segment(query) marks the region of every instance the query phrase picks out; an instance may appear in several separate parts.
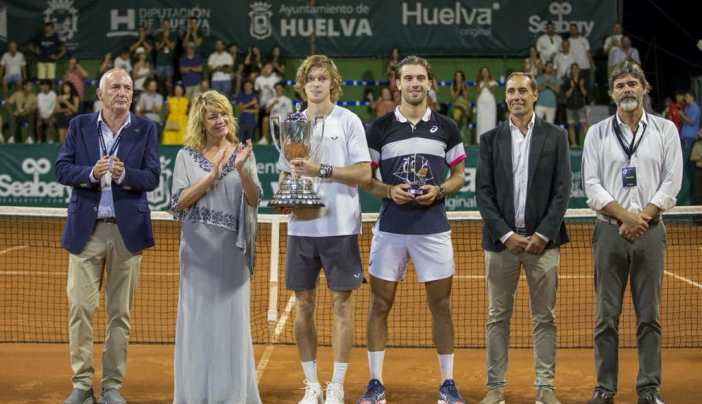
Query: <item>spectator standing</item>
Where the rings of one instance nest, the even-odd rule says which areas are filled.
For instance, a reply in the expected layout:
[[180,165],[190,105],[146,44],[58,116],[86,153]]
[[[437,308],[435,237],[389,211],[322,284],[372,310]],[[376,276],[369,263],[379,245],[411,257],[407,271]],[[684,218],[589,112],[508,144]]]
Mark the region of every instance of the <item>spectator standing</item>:
[[281,54],[281,48],[277,46],[274,46],[271,51],[270,62],[272,64],[274,73],[281,77],[281,79],[285,77],[285,73],[286,67],[284,60]]
[[120,53],[115,59],[113,65],[114,68],[122,69],[130,73],[133,71],[129,50],[128,48],[123,48]]
[[379,99],[376,100],[373,95],[372,91],[368,91],[367,98],[369,102],[369,106],[373,111],[376,118],[381,117],[395,109],[396,105],[393,100],[391,90],[387,87],[381,88]]
[[284,119],[288,117],[288,115],[294,111],[292,101],[289,97],[285,95],[284,90],[285,88],[283,82],[279,82],[275,84],[275,96],[269,100],[266,106],[267,111],[268,115],[273,116],[280,116],[284,118]]
[[235,98],[241,90],[241,82],[243,78],[243,72],[244,66],[242,61],[242,57],[239,50],[239,46],[235,44],[230,44],[227,49],[227,50],[232,57],[233,62],[232,65],[232,91]]
[[55,120],[57,127],[59,138],[59,142],[63,145],[69,126],[70,120],[79,112],[80,102],[80,98],[75,88],[71,82],[65,81],[60,87],[61,91],[57,98],[57,104],[55,110]]
[[170,24],[168,20],[162,20],[161,29],[157,36],[155,43],[156,55],[155,73],[158,81],[165,89],[167,93],[170,93],[172,86],[172,80],[174,72],[173,65],[174,62],[173,57],[176,43],[175,36],[171,30]]
[[568,39],[564,39],[561,45],[562,47],[560,52],[554,56],[554,66],[556,70],[556,75],[559,82],[561,82],[569,75],[570,71],[570,67],[573,63],[577,63],[570,47],[570,42]]
[[641,59],[638,50],[632,46],[630,38],[627,36],[622,36],[621,41],[621,46],[613,48],[609,54],[608,63],[608,67],[610,72],[617,66],[626,61],[629,61],[641,65]]
[[[587,116],[585,107],[588,93],[587,91],[585,78],[581,75],[581,71],[577,63],[573,63],[570,70],[570,74],[568,78],[564,80],[561,89],[565,101],[568,129],[569,142],[571,146],[581,145],[584,140],[584,135],[587,131]],[[583,134],[582,140],[576,131],[576,125],[580,128],[579,132]]]
[[571,51],[580,69],[580,74],[584,79],[586,88],[589,94],[591,87],[591,81],[592,71],[594,71],[594,62],[593,60],[589,42],[587,38],[581,35],[577,25],[574,23],[570,23],[570,37],[569,39]]
[[450,90],[451,100],[451,104],[450,115],[456,123],[460,132],[464,126],[466,126],[468,119],[470,105],[469,100],[465,74],[461,69],[454,72],[454,74]]
[[261,73],[255,80],[254,85],[254,90],[259,94],[259,105],[261,106],[261,110],[259,114],[259,127],[261,130],[260,139],[269,139],[269,127],[267,107],[269,101],[274,98],[276,94],[274,87],[281,79],[273,70],[273,66],[271,62],[266,62],[263,66]]
[[83,99],[85,90],[85,81],[88,77],[88,73],[79,62],[75,56],[71,56],[68,60],[68,64],[65,72],[63,78],[64,81],[68,81],[72,83],[78,94],[81,100]]
[[613,49],[620,46],[622,37],[622,27],[620,23],[614,23],[612,30],[612,34],[606,38],[603,46],[603,50],[606,56],[609,56]]
[[22,86],[16,88],[14,93],[8,98],[7,103],[10,114],[10,131],[7,141],[9,143],[14,143],[18,128],[20,133],[18,143],[34,143],[33,134],[33,129],[36,117],[37,105],[37,98],[33,91],[33,86],[31,81],[27,79],[22,82]]
[[164,104],[163,96],[158,91],[158,82],[153,79],[148,79],[145,84],[145,91],[140,96],[136,107],[137,113],[145,117],[153,122],[157,125],[157,133],[161,134],[162,126],[161,112]]
[[497,86],[497,82],[493,79],[490,71],[487,66],[482,66],[479,70],[476,80],[476,91],[477,95],[476,108],[476,143],[480,144],[480,136],[484,133],[496,127],[497,113],[495,94]]
[[173,94],[167,98],[166,105],[166,116],[162,144],[167,145],[179,145],[183,144],[187,127],[187,118],[189,101],[185,94],[185,89],[182,84],[176,83],[173,87]]
[[666,107],[662,114],[665,118],[671,120],[675,125],[679,133],[682,126],[682,121],[681,108],[684,107],[684,93],[677,90],[674,101],[669,99],[671,98],[666,98]]
[[219,39],[215,41],[215,51],[208,57],[208,65],[212,74],[211,81],[211,88],[228,97],[231,92],[232,82],[231,84],[232,74],[233,60],[231,55],[225,51],[224,42]]
[[198,87],[193,91],[191,100],[197,97],[210,89],[210,84],[209,80],[205,77],[203,77],[200,82]]
[[3,94],[3,98],[6,99],[8,95],[8,86],[13,85],[15,86],[21,83],[27,77],[26,68],[26,61],[22,52],[18,51],[16,42],[11,40],[8,44],[8,49],[2,56],[0,60],[0,76],[2,76]]
[[129,52],[135,56],[138,56],[138,52],[139,48],[142,48],[148,59],[148,55],[151,55],[153,48],[153,46],[146,30],[144,26],[140,26],[138,29],[138,36],[136,41],[131,44],[129,48]]
[[63,43],[55,31],[53,22],[45,22],[43,32],[35,42],[34,49],[37,54],[37,78],[53,80],[56,78],[56,64],[64,55],[66,51]]
[[535,46],[530,46],[528,50],[528,55],[524,62],[524,72],[529,74],[532,78],[536,78],[541,72],[543,68],[543,64],[540,57],[538,50]]
[[194,48],[199,48],[202,44],[203,38],[199,30],[199,26],[197,17],[192,16],[187,19],[187,25],[181,36],[181,40],[183,44],[191,43],[196,47]]
[[559,92],[560,86],[555,73],[553,62],[548,61],[545,65],[543,73],[539,74],[536,79],[536,81],[538,92],[538,97],[535,108],[535,112],[538,117],[543,119],[547,122],[552,124],[555,122],[555,118],[557,107],[557,95]]
[[36,125],[36,138],[37,143],[41,143],[45,142],[53,144],[56,137],[56,127],[54,119],[54,114],[57,103],[57,96],[51,87],[51,81],[45,79],[40,82],[40,91],[37,95],[37,107],[38,109]]
[[[253,83],[249,80],[245,80],[242,85],[242,92],[237,96],[236,101],[239,111],[238,118],[240,141],[245,142],[248,140],[254,140],[257,122],[258,121],[257,117],[259,110],[259,105],[257,97],[253,90]],[[264,141],[264,137],[261,141]]]
[[561,49],[562,45],[562,38],[555,31],[555,27],[553,22],[549,21],[546,24],[544,33],[537,39],[536,48],[538,51],[542,62],[544,65],[547,61],[551,61]]
[[152,72],[151,63],[148,61],[145,49],[140,47],[135,50],[136,60],[131,75],[133,80],[134,94],[138,97],[144,90],[144,85],[147,78],[151,76]]
[[185,54],[179,59],[179,68],[181,76],[181,82],[185,89],[185,97],[189,100],[191,100],[193,94],[197,88],[202,78],[203,62],[202,58],[196,50],[196,45],[192,42],[187,42],[185,46]]

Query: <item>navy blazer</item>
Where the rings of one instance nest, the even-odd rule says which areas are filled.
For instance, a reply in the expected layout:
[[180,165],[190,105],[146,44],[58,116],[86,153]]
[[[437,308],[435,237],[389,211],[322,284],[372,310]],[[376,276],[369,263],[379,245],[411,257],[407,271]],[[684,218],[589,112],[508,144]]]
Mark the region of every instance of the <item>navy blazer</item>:
[[[131,114],[131,124],[122,130],[117,155],[125,164],[125,173],[123,183],[117,184],[113,179],[112,192],[117,223],[122,238],[128,250],[134,254],[154,244],[148,203],[146,193],[156,188],[160,179],[160,162],[157,129],[152,121]],[[68,212],[61,243],[64,248],[74,254],[80,254],[94,230],[101,193],[99,181],[93,184],[89,178],[93,167],[100,156],[97,121],[99,113],[90,113],[77,116],[70,121],[68,132],[64,143],[61,147],[55,165],[55,173],[59,183],[73,187],[67,210]]]
[[[563,220],[570,196],[571,182],[570,158],[567,135],[565,130],[536,117],[533,130],[528,159],[528,176],[525,212],[525,226],[529,235],[537,232],[549,238],[546,248],[554,248],[569,241]],[[476,201],[484,222],[482,245],[485,250],[497,252],[503,251],[506,247],[501,243],[500,238],[509,232],[515,230],[514,181],[512,158],[512,143],[509,122],[503,122],[496,128],[483,134],[480,139],[480,151],[476,177]]]

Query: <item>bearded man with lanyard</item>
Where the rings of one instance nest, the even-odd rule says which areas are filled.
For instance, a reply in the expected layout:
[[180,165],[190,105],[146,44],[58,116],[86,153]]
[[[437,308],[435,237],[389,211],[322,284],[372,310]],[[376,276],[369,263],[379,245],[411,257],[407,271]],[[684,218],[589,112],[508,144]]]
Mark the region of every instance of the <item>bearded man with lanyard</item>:
[[666,237],[660,213],[675,206],[682,179],[682,156],[679,136],[673,122],[660,117],[645,114],[643,101],[649,85],[641,68],[634,63],[624,62],[612,71],[609,80],[609,92],[617,107],[616,115],[591,126],[586,136],[583,153],[583,179],[588,206],[598,213],[593,236],[593,257],[597,303],[597,313],[594,338],[597,385],[589,404],[612,404],[617,390],[618,360],[618,325],[625,288],[629,280],[637,321],[637,344],[639,355],[639,370],[636,386],[640,404],[663,404],[658,391],[661,381],[661,327],[659,315]]

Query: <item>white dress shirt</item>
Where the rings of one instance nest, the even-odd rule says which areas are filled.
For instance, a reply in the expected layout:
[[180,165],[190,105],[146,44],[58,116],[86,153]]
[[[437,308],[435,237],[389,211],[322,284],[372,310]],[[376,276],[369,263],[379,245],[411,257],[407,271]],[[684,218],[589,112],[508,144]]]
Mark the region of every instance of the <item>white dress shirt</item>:
[[[636,130],[636,142],[642,137],[638,147],[629,161],[627,156],[617,138],[613,125],[614,117],[607,118],[590,127],[585,138],[582,167],[583,181],[587,198],[587,206],[598,212],[614,200],[627,210],[639,214],[650,202],[664,212],[676,205],[676,197],[681,188],[683,162],[679,135],[673,122],[660,117],[644,113]],[[636,167],[636,186],[624,187],[622,172],[624,167]],[[630,146],[633,134],[631,129],[616,115],[626,146]]]
[[551,36],[545,33],[538,37],[536,44],[536,47],[541,57],[542,63],[546,63],[548,61],[552,61],[554,56],[561,50],[562,44],[562,38],[557,33]]
[[[509,119],[509,123],[512,143],[512,165],[514,190],[513,203],[515,211],[515,228],[526,228],[525,217],[525,213],[529,172],[529,156],[533,130],[536,114],[532,113],[532,116],[527,126],[527,135],[522,134],[521,130]],[[504,235],[500,239],[503,244],[514,234],[514,231],[510,231]],[[546,236],[536,233],[540,237],[547,242],[550,241]]]

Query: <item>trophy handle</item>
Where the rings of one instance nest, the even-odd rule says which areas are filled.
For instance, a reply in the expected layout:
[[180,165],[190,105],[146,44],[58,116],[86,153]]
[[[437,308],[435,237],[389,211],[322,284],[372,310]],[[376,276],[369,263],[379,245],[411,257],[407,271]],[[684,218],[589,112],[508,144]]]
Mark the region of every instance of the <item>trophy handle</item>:
[[281,130],[281,121],[279,116],[270,116],[270,132],[272,140],[274,145],[281,155],[283,155],[282,147]]
[[322,116],[318,116],[313,119],[312,123],[311,130],[313,134],[311,137],[313,137],[315,133],[315,130],[321,122],[321,131],[319,135],[319,140],[314,144],[314,148],[312,142],[310,142],[310,150],[309,155],[311,159],[315,161],[319,161],[319,157],[318,154],[324,139],[325,123],[325,118]]

